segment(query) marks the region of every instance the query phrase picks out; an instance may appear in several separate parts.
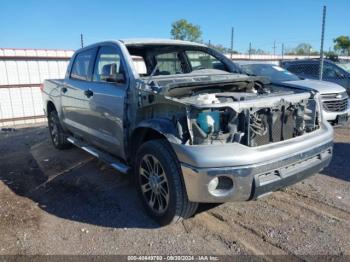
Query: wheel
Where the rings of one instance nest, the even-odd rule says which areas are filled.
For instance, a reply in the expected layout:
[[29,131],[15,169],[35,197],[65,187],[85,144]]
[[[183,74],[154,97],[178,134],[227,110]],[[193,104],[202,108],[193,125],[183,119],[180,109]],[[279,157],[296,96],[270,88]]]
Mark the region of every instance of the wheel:
[[48,119],[48,125],[51,139],[53,144],[55,148],[60,149],[65,149],[69,148],[73,145],[66,140],[67,137],[60,123],[57,112],[52,110],[49,114]]
[[177,222],[184,218],[191,217],[197,209],[199,203],[190,202],[188,199],[181,172],[178,160],[171,147],[166,140],[152,140],[143,144],[138,150],[134,167],[137,189],[143,204],[148,214],[161,225],[165,225]]

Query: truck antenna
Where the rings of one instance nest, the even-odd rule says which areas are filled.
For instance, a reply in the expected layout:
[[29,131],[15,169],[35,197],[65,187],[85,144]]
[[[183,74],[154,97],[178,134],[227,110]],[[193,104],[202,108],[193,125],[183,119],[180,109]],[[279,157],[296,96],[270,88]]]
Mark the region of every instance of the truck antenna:
[[84,41],[82,32],[80,36],[81,44],[81,48],[85,47],[84,46]]

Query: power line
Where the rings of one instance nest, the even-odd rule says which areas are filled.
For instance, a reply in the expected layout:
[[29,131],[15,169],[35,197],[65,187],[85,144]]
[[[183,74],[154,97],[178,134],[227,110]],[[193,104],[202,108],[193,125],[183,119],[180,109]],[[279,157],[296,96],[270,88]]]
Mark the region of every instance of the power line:
[[322,80],[323,78],[323,73],[324,57],[324,53],[323,49],[324,45],[324,35],[325,31],[326,13],[326,6],[324,6],[323,9],[322,23],[321,38],[320,56],[320,66],[319,79]]
[[234,27],[232,27],[231,30],[231,52],[230,52],[231,54],[230,57],[232,61],[233,53],[233,45],[234,31]]
[[251,41],[249,44],[249,52],[248,50],[249,54],[249,60],[251,56]]

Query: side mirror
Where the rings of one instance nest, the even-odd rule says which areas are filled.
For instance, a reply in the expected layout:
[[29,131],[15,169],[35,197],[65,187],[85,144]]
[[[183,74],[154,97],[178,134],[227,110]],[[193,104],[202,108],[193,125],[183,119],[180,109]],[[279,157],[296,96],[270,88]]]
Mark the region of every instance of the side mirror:
[[101,81],[111,82],[114,83],[124,83],[125,81],[125,77],[123,73],[115,73],[117,74],[107,75],[101,75],[100,77]]
[[123,73],[116,73],[117,69],[117,65],[114,63],[112,64],[108,64],[103,66],[102,70],[102,74],[100,76],[100,80],[102,81],[118,83],[124,83],[125,81],[125,77]]

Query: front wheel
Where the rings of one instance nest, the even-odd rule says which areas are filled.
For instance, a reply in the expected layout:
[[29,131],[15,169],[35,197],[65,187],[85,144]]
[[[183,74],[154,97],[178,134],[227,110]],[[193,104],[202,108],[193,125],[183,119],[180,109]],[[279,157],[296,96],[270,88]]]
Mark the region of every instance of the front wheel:
[[180,219],[191,217],[197,209],[199,203],[190,202],[188,199],[182,176],[180,167],[176,156],[171,147],[166,140],[152,140],[145,143],[139,148],[135,162],[134,169],[138,191],[144,205],[149,215],[161,225],[165,225],[178,222]]

